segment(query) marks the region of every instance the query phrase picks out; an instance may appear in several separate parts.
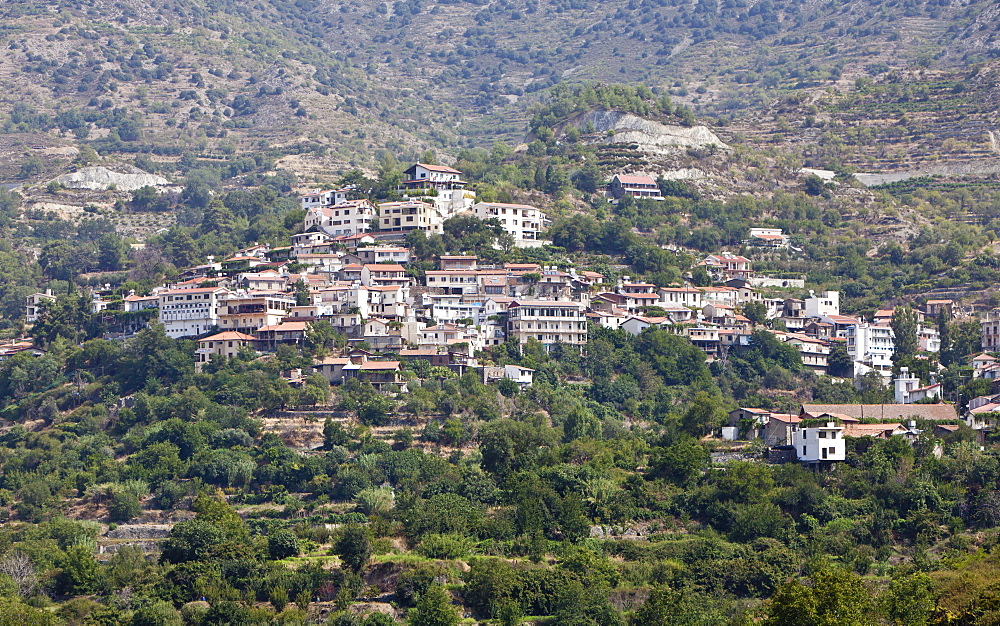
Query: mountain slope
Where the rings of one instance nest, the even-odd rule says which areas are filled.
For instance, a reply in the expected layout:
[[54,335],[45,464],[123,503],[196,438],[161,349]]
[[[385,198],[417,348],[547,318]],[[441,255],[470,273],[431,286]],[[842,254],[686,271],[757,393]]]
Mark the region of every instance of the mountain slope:
[[848,2],[705,0],[686,5],[673,0],[508,0],[447,3],[295,0],[134,0],[130,2],[67,0],[59,3],[13,0],[0,7],[0,40],[8,50],[0,60],[0,104],[11,113],[2,121],[9,143],[0,158],[0,178],[14,178],[28,146],[60,138],[66,143],[85,141],[104,153],[152,153],[161,164],[176,160],[185,152],[217,157],[265,151],[277,156],[307,153],[308,174],[322,176],[357,165],[370,166],[380,148],[405,157],[427,148],[454,153],[460,146],[492,144],[496,139],[520,141],[532,106],[555,83],[585,81],[645,83],[704,114],[736,119],[765,110],[789,94],[830,87],[844,89],[858,78],[914,66],[946,69],[992,58],[998,54],[996,7],[985,0],[888,3],[860,0]]

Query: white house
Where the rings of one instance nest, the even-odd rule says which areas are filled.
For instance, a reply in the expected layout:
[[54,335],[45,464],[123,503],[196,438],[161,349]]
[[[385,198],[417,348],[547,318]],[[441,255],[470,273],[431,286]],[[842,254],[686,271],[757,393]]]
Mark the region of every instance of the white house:
[[939,352],[941,345],[940,334],[936,328],[925,326],[918,327],[917,333],[919,349],[926,352]]
[[43,303],[54,302],[57,297],[51,294],[51,289],[46,289],[45,293],[33,293],[26,297],[26,322],[32,324],[36,322],[42,310]]
[[519,247],[534,247],[542,244],[541,235],[546,225],[546,215],[534,206],[519,204],[513,204],[480,202],[473,206],[473,213],[482,220],[493,218],[498,220],[506,232],[514,238],[515,244]]
[[159,292],[159,318],[168,337],[176,338],[196,336],[217,328],[219,322],[218,311],[222,298],[230,292],[223,287],[171,290]]
[[827,422],[820,426],[800,426],[792,435],[792,443],[799,461],[803,463],[817,463],[837,461],[844,461],[846,457],[846,449],[842,426],[837,426],[835,422]]
[[839,292],[833,291],[824,291],[817,295],[811,291],[809,297],[804,299],[804,304],[805,316],[811,318],[819,318],[827,316],[840,314],[839,299]]
[[334,190],[320,190],[305,194],[299,197],[301,208],[307,211],[314,207],[330,206],[344,202],[348,200],[348,194],[353,188],[346,187]]
[[781,228],[765,228],[759,227],[750,229],[748,243],[758,246],[780,248],[787,248],[789,245],[789,239],[783,232]]
[[404,172],[405,177],[398,190],[409,197],[416,197],[429,202],[445,217],[449,217],[472,208],[475,200],[475,191],[465,189],[466,182],[461,179],[462,172],[446,166],[416,163]]
[[332,237],[358,235],[366,232],[371,229],[377,214],[376,207],[367,200],[346,200],[330,206],[313,206],[308,208],[303,223],[303,230],[318,229]]
[[441,233],[444,216],[434,205],[418,200],[409,200],[400,202],[388,202],[379,204],[378,230],[385,232],[409,232],[415,230],[422,230],[430,232]]
[[892,365],[892,358],[894,354],[894,333],[891,327],[864,323],[860,323],[846,327],[847,351],[853,360],[881,373],[885,377],[891,375]]
[[703,305],[703,293],[700,289],[692,287],[667,287],[659,289],[660,300],[662,304],[669,304],[695,308],[700,309]]
[[624,322],[620,324],[620,328],[624,329],[631,334],[636,336],[642,333],[646,329],[650,327],[668,327],[674,322],[668,317],[657,317],[631,316]]
[[897,404],[910,404],[929,399],[941,399],[942,385],[937,383],[921,387],[919,378],[915,376],[910,376],[908,367],[901,367],[899,376],[894,381],[894,396]]
[[528,368],[515,365],[506,365],[502,367],[484,367],[484,382],[488,383],[506,378],[515,381],[522,390],[528,387],[532,384],[535,370]]

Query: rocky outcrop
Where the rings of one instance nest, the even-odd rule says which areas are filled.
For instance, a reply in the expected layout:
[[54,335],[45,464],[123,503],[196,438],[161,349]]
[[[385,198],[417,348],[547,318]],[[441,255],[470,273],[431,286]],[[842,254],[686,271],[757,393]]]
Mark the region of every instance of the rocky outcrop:
[[57,177],[52,181],[58,183],[69,189],[81,189],[103,191],[112,187],[122,191],[134,191],[145,186],[165,186],[170,184],[168,180],[160,176],[154,175],[132,166],[121,166],[122,172],[117,172],[101,166],[83,168],[75,172]]
[[869,187],[903,181],[913,178],[927,176],[940,176],[944,177],[972,175],[993,174],[1000,173],[1000,159],[977,159],[969,162],[928,166],[913,170],[903,171],[894,171],[867,173],[855,173],[855,178],[864,185]]
[[615,111],[592,111],[577,116],[567,121],[565,125],[571,125],[583,131],[591,131],[601,133],[614,132],[614,143],[630,143],[637,144],[637,149],[644,152],[656,154],[672,154],[690,148],[702,148],[714,145],[721,149],[730,148],[705,126],[688,127],[669,125],[645,119],[632,114]]
[[140,540],[159,539],[168,537],[172,528],[171,524],[142,524],[140,525],[121,525],[108,531],[105,536],[109,539],[136,539]]

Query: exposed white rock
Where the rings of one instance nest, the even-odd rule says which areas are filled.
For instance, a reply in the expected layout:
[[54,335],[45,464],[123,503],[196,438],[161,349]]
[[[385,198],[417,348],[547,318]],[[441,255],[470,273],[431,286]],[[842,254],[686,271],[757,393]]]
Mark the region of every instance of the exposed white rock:
[[706,178],[707,174],[699,168],[681,168],[679,169],[662,172],[660,175],[666,180],[694,180]]
[[830,181],[834,180],[836,173],[829,170],[810,168],[802,168],[798,171],[806,175],[815,175],[826,181]]
[[112,186],[121,191],[134,191],[145,186],[151,186],[155,187],[170,185],[169,181],[163,177],[154,175],[132,166],[120,166],[125,173],[121,173],[99,166],[82,168],[76,172],[57,177],[53,181],[71,189],[106,190]]
[[714,145],[721,149],[730,149],[712,131],[702,125],[690,127],[668,125],[642,118],[632,114],[615,111],[592,111],[577,116],[566,123],[585,131],[592,128],[594,132],[605,133],[613,130],[615,143],[638,143],[638,149],[647,153],[670,154],[689,148],[699,148]]

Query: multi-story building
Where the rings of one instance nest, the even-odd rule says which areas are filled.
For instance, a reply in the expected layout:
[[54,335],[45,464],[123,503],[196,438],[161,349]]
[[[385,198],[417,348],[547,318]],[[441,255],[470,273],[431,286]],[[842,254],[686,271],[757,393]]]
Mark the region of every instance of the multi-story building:
[[817,295],[811,291],[809,297],[804,299],[804,309],[806,317],[815,318],[821,318],[827,316],[835,316],[840,314],[839,299],[839,292],[833,291],[824,291]]
[[724,281],[736,278],[749,279],[752,273],[751,264],[751,260],[745,257],[727,252],[717,254],[713,254],[709,255],[698,264],[706,269],[715,280],[720,280]]
[[627,195],[637,198],[644,198],[656,200],[664,200],[656,181],[651,177],[647,175],[623,175],[619,174],[614,176],[608,186],[608,195],[617,201]]
[[785,336],[785,341],[790,344],[795,345],[799,350],[803,365],[818,374],[822,375],[827,373],[828,365],[828,360],[831,349],[828,342],[806,336],[807,335],[796,333],[787,333]]
[[546,226],[546,216],[537,208],[531,205],[479,202],[472,208],[475,216],[483,220],[494,218],[498,220],[505,231],[512,236],[517,247],[534,247],[542,244],[541,235]]
[[826,422],[819,426],[800,426],[792,435],[792,443],[800,463],[817,464],[825,462],[842,461],[846,460],[846,449],[844,437],[844,428],[833,422]]
[[427,270],[425,274],[426,287],[433,289],[442,294],[463,295],[473,295],[479,293],[479,270]]
[[45,293],[33,293],[26,297],[26,322],[32,324],[36,322],[43,308],[43,303],[54,302],[57,297],[51,294],[51,289],[46,289]]
[[891,327],[874,325],[865,323],[860,323],[846,327],[847,352],[855,362],[877,371],[884,377],[891,376],[892,366],[892,358],[894,354],[894,334]]
[[440,211],[433,205],[419,200],[409,200],[398,202],[388,202],[379,204],[378,230],[385,232],[409,232],[415,230],[422,230],[430,232],[441,233],[444,218]]
[[461,179],[462,172],[453,168],[444,166],[416,163],[404,172],[405,177],[399,187],[399,191],[412,198],[417,198],[433,204],[442,216],[446,218],[471,209],[475,200],[475,191],[465,189],[467,183]]
[[255,337],[234,331],[224,331],[198,340],[199,347],[196,351],[196,371],[201,372],[204,364],[216,357],[234,358],[243,347],[252,347]]
[[290,295],[267,293],[233,293],[220,300],[217,315],[219,328],[223,330],[246,332],[254,332],[261,327],[278,324],[287,316],[296,304],[295,298]]
[[406,274],[405,268],[398,264],[378,263],[380,264],[366,264],[362,266],[360,279],[362,284],[368,286],[406,286],[410,284],[410,279]]
[[893,383],[894,389],[894,397],[897,404],[911,404],[931,399],[936,399],[940,400],[942,392],[942,385],[939,383],[932,383],[931,385],[921,386],[919,377],[910,375],[908,367],[901,367],[898,377],[894,379]]
[[697,308],[700,309],[703,305],[703,292],[699,289],[692,287],[665,287],[658,290],[661,303],[666,304]]
[[327,206],[313,206],[308,209],[303,223],[304,231],[314,228],[332,236],[350,236],[362,234],[370,230],[377,215],[376,207],[367,200],[348,200]]
[[936,328],[925,326],[919,326],[917,333],[919,350],[927,352],[939,352],[941,347],[940,333]]
[[581,303],[569,301],[515,300],[508,306],[507,319],[507,335],[517,338],[523,345],[530,339],[534,339],[548,346],[558,343],[573,345],[584,345],[587,341],[587,327],[585,306]]
[[319,207],[332,206],[347,201],[351,188],[342,188],[334,190],[324,190],[312,192],[299,197],[300,203],[300,207],[304,210],[308,211],[313,208]]
[[300,345],[304,340],[309,327],[307,322],[301,321],[285,321],[278,324],[265,326],[258,329],[256,342],[259,350],[266,351],[275,351],[280,344]]
[[1000,350],[1000,309],[994,309],[986,313],[986,314],[981,320],[981,346],[984,351],[991,352]]
[[697,347],[710,356],[716,357],[720,355],[722,347],[719,328],[707,325],[697,325],[687,329],[687,335],[689,340]]
[[167,290],[159,293],[159,318],[167,335],[172,338],[190,337],[197,336],[215,329],[218,325],[218,310],[220,302],[229,291],[219,287],[210,288],[182,289]]

